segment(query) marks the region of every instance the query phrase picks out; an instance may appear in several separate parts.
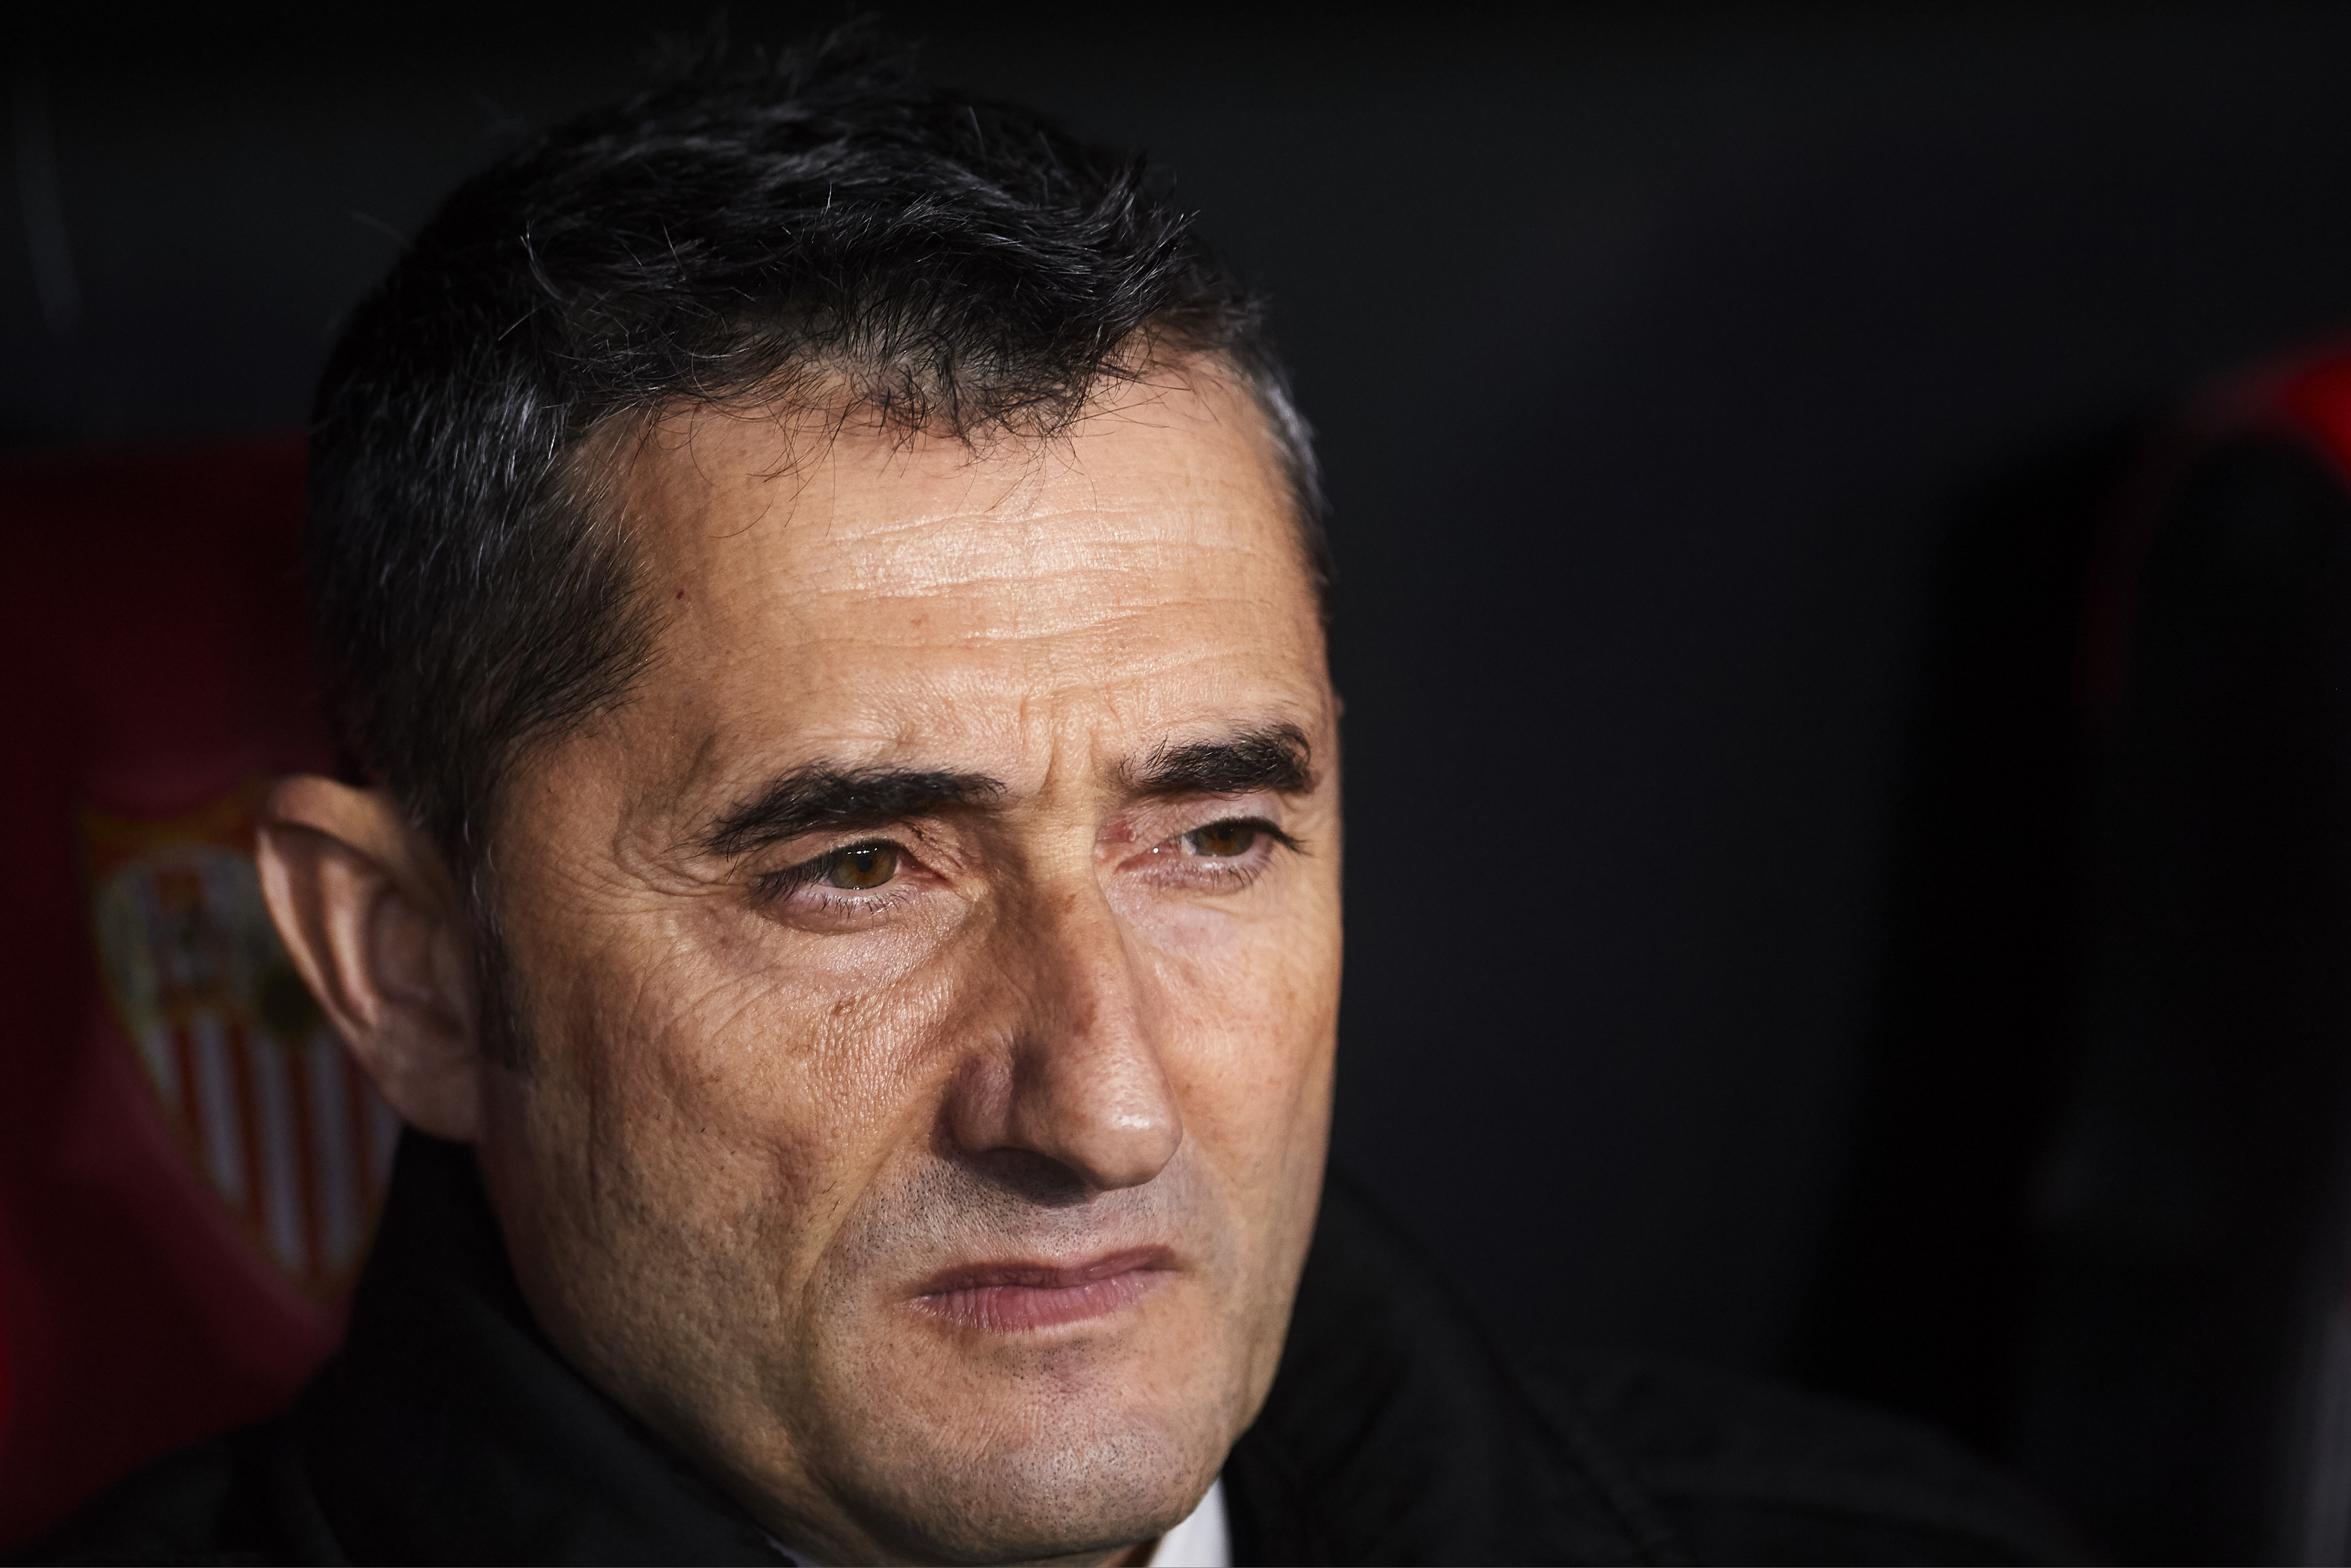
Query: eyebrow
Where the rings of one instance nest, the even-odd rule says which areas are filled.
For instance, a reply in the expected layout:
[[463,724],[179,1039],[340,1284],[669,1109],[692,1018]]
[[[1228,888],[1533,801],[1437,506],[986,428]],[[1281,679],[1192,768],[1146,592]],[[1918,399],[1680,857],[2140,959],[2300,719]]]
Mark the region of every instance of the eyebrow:
[[1006,787],[998,779],[977,773],[878,767],[848,768],[820,762],[785,773],[769,782],[760,793],[726,810],[699,838],[703,850],[720,856],[737,856],[768,844],[820,829],[852,830],[932,814],[949,807],[977,807],[1001,796]]
[[1143,765],[1124,769],[1129,786],[1150,796],[1242,794],[1259,791],[1295,794],[1311,792],[1316,785],[1310,744],[1301,728],[1284,722],[1245,730],[1214,740],[1162,747]]
[[[697,839],[703,852],[729,858],[813,831],[877,827],[955,808],[976,808],[992,803],[1007,791],[1000,779],[975,772],[880,767],[847,768],[819,761],[778,776],[758,793],[728,808]],[[1144,796],[1224,795],[1257,792],[1307,793],[1316,787],[1309,741],[1296,726],[1284,723],[1247,729],[1217,739],[1160,747],[1145,762],[1121,769],[1128,788]]]

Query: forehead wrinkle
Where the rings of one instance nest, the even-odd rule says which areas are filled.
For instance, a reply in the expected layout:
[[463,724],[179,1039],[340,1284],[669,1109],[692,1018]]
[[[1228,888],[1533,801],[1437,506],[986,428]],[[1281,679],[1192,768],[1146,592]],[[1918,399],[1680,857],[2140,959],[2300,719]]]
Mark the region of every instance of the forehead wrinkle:
[[[789,547],[755,545],[748,561],[709,548],[725,536],[707,533],[686,545],[705,587],[701,601],[717,612],[703,628],[704,638],[723,647],[736,644],[743,619],[789,614],[806,622],[843,594],[873,594],[909,604],[953,606],[967,601],[975,619],[992,614],[998,624],[974,628],[970,635],[1000,637],[1067,618],[1052,613],[1056,601],[1099,619],[1107,607],[1129,622],[1168,604],[1158,590],[1190,588],[1178,602],[1228,601],[1249,609],[1251,620],[1288,619],[1262,572],[1270,564],[1285,587],[1296,571],[1295,552],[1245,534],[1222,538],[1215,575],[1243,580],[1234,590],[1199,594],[1204,564],[1196,555],[1202,534],[1217,535],[1225,508],[1170,517],[1196,510],[1136,505],[1117,508],[1059,507],[1015,520],[965,512],[898,509],[880,517],[831,517],[824,520],[820,559],[796,559]],[[773,591],[743,601],[746,576],[771,583]],[[1067,591],[1040,595],[1040,577]],[[1088,596],[1089,583],[1111,590]],[[871,626],[843,635],[871,635]]]
[[[1008,679],[992,667],[991,656],[964,661],[958,667],[903,672],[884,685],[860,682],[852,698],[865,735],[876,756],[884,758],[953,756],[977,742],[983,748],[976,766],[995,747],[985,737],[1011,730],[1035,733],[1040,725],[1099,727],[1091,714],[1107,706],[1123,715],[1116,727],[1130,734],[1155,727],[1231,727],[1228,712],[1274,713],[1311,729],[1319,724],[1322,705],[1311,683],[1287,678],[1231,678],[1210,667],[1206,685],[1172,693],[1157,691],[1167,676],[1212,664],[1219,654],[1187,643],[1170,643],[1150,650],[1128,650],[1116,681],[1102,680],[1095,662],[1075,654],[1020,660],[1020,673]],[[1015,641],[983,649],[983,653],[1029,652]]]
[[[852,598],[928,612],[936,608],[969,611],[954,634],[967,645],[1071,640],[1089,646],[1136,637],[1154,643],[1202,641],[1187,618],[1209,614],[1261,632],[1270,649],[1293,641],[1280,623],[1295,621],[1299,642],[1311,640],[1303,618],[1243,585],[1192,593],[1173,603],[1155,591],[1167,585],[1168,573],[1142,565],[1073,568],[1056,571],[1058,592],[1038,593],[1031,571],[874,587],[810,587],[799,600],[810,648],[885,643],[929,645],[940,633],[930,620],[887,626],[870,615],[836,628],[820,629],[807,612],[828,601]],[[1125,591],[1086,591],[1092,584]]]
[[[1065,584],[1082,579],[1164,579],[1171,570],[1186,574],[1197,571],[1196,526],[1176,538],[1155,537],[1167,519],[1167,511],[1134,507],[1123,510],[1061,507],[1012,518],[952,512],[905,514],[860,527],[854,536],[831,540],[840,552],[829,574],[840,580],[809,585],[816,593],[852,589],[922,598],[1013,589],[1025,598],[1034,595],[1040,573],[1051,573]],[[1252,562],[1274,558],[1270,551],[1246,547],[1234,554]],[[1128,518],[1150,520],[1140,528]]]

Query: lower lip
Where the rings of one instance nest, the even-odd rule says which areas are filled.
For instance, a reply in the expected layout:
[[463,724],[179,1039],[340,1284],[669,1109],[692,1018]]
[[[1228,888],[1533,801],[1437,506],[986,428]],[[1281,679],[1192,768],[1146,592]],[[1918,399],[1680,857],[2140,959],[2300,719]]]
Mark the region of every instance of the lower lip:
[[1171,1276],[1171,1270],[1153,1267],[1137,1267],[1065,1285],[979,1283],[924,1294],[914,1299],[916,1307],[957,1327],[992,1333],[1014,1333],[1048,1329],[1107,1316],[1128,1308]]

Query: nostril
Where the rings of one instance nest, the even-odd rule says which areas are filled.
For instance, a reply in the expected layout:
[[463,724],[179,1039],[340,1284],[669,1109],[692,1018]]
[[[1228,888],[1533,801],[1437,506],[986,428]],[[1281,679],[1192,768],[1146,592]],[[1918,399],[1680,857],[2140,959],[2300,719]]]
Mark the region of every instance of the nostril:
[[998,1147],[963,1154],[962,1162],[1000,1192],[1039,1207],[1066,1207],[1085,1203],[1101,1189],[1073,1167],[1047,1155],[1019,1147]]

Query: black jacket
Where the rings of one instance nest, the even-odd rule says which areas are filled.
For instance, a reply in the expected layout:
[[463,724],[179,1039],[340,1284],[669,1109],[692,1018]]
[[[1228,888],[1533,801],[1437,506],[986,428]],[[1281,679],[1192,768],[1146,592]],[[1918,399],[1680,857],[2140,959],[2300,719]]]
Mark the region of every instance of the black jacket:
[[[1501,1354],[1364,1197],[1335,1181],[1326,1197],[1279,1375],[1262,1416],[1234,1448],[1224,1472],[1236,1563],[2002,1563],[2059,1561],[2070,1554],[2064,1536],[2004,1481],[1932,1437],[1888,1419],[1737,1379],[1592,1356],[1520,1365]],[[356,1298],[348,1342],[284,1417],[183,1450],[132,1476],[34,1548],[27,1560],[309,1563],[777,1563],[753,1521],[569,1367],[538,1333],[517,1291],[468,1153],[412,1134],[403,1143],[381,1233]]]

